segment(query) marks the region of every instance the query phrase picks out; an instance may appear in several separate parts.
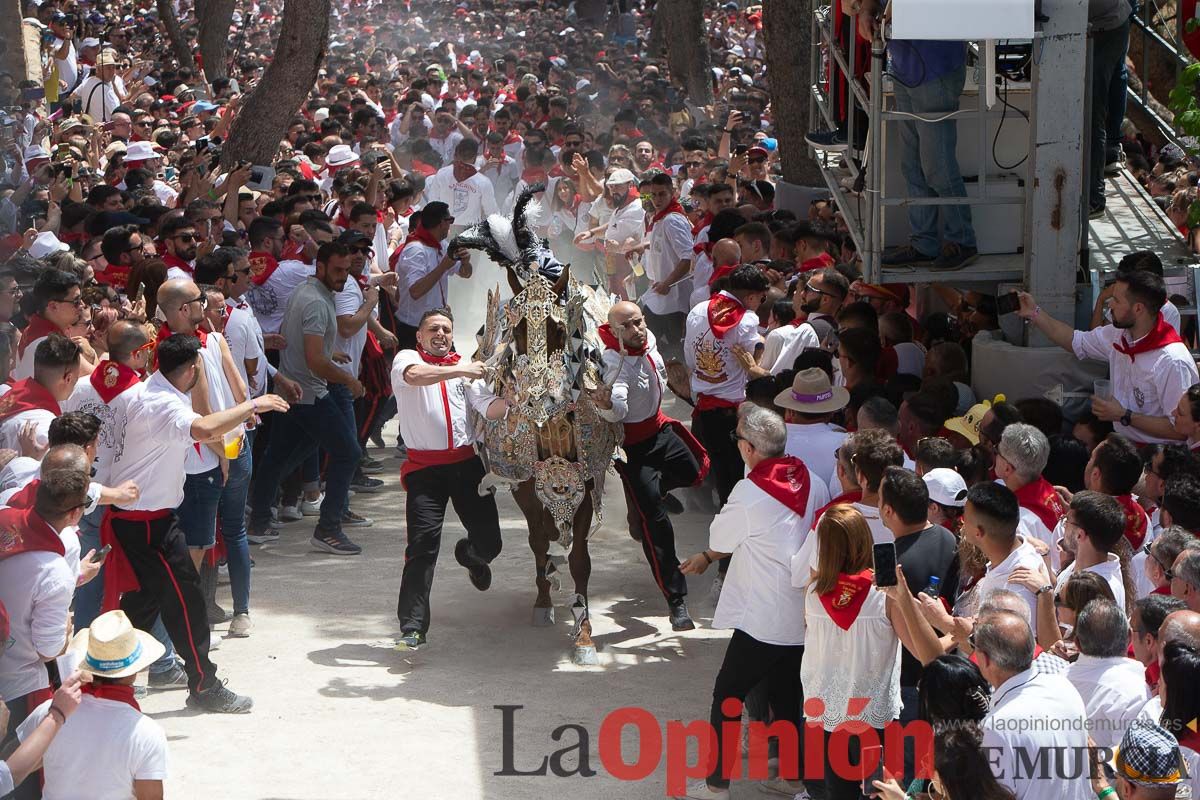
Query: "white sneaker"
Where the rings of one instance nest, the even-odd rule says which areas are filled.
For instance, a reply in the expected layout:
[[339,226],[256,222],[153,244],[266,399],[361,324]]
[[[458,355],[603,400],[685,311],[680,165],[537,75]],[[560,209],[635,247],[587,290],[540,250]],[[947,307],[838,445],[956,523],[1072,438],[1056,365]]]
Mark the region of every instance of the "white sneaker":
[[248,638],[253,627],[249,613],[238,613],[234,615],[229,627],[228,637],[233,638]]
[[810,800],[810,796],[802,781],[789,781],[776,777],[759,784],[760,791],[767,794],[775,794],[798,800]]
[[227,564],[218,564],[218,582],[222,584],[230,583],[230,578]]
[[299,512],[305,516],[319,516],[322,502],[325,496],[324,491],[314,500],[310,500],[303,498],[299,504]]
[[291,522],[303,520],[303,515],[298,505],[281,505],[279,511],[279,520],[282,522]]
[[730,794],[728,789],[714,789],[708,786],[706,780],[700,779],[688,785],[686,794],[680,795],[674,795],[675,800],[715,800],[729,798]]
[[222,635],[215,633],[210,633],[210,641],[209,650],[212,651],[218,650],[224,637]]
[[713,603],[716,604],[719,600],[723,585],[723,577],[719,574],[714,580],[711,586],[710,593]]

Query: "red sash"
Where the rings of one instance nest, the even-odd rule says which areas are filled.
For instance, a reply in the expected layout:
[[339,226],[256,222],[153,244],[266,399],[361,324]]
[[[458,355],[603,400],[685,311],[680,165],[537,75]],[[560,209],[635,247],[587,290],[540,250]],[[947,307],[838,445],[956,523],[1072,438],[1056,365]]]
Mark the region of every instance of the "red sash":
[[736,410],[741,403],[737,401],[733,401],[700,392],[697,396],[695,410],[700,412],[723,409],[731,409]]
[[49,552],[65,557],[65,547],[58,533],[39,515],[31,508],[8,507],[0,510],[0,560],[22,553],[33,552]]
[[707,308],[707,315],[710,328],[715,338],[722,339],[727,332],[738,325],[746,313],[746,309],[739,300],[725,293],[717,293],[710,298]]
[[843,630],[847,630],[852,626],[868,596],[873,582],[873,569],[866,569],[857,574],[840,574],[833,589],[817,597],[832,620]]
[[687,217],[677,198],[672,198],[671,202],[660,212],[656,212],[651,218],[647,227],[647,231],[652,230],[655,224],[660,221],[668,215],[672,213],[678,213]]
[[185,272],[190,277],[194,271],[194,267],[175,255],[164,250],[160,256],[161,260],[166,264],[168,268],[175,267]]
[[1126,521],[1124,535],[1135,552],[1140,548],[1147,532],[1148,522],[1146,514],[1130,494],[1113,497],[1121,506]]
[[407,489],[406,479],[411,473],[428,467],[458,463],[471,459],[476,455],[474,447],[470,445],[465,445],[456,448],[444,450],[418,450],[410,448],[407,452],[407,459],[401,467],[401,483],[403,488]]
[[132,522],[143,522],[148,523],[168,516],[172,513],[171,509],[154,510],[150,511],[124,510],[109,505],[103,514],[100,532],[101,546],[110,545],[112,549],[105,561],[105,573],[103,590],[102,612],[106,612],[120,607],[120,600],[123,592],[140,590],[140,584],[130,562],[114,532],[112,525],[114,519]]
[[804,515],[807,509],[810,491],[810,473],[805,464],[793,455],[763,460],[751,470],[748,479],[772,497],[799,515]]
[[836,263],[832,257],[826,252],[822,252],[817,256],[806,260],[800,264],[799,272],[803,273],[831,267],[834,267]]
[[31,315],[25,328],[22,332],[21,341],[18,346],[18,360],[24,357],[27,347],[31,344],[54,332],[62,332],[59,327],[37,313]]
[[687,427],[681,422],[666,416],[660,409],[656,415],[640,422],[624,424],[624,447],[629,447],[640,443],[655,435],[666,426],[670,426],[696,459],[699,466],[699,472],[692,486],[697,486],[701,484],[710,470],[711,462],[706,450]]
[[139,704],[136,702],[133,685],[108,684],[100,684],[93,682],[87,682],[80,685],[82,693],[90,695],[99,699],[111,700],[125,703],[136,710],[141,711]]
[[277,268],[279,264],[275,257],[268,253],[264,252],[251,252],[248,259],[251,270],[251,281],[256,285],[260,286],[266,283]]
[[1033,512],[1050,531],[1054,531],[1060,519],[1066,515],[1066,509],[1061,498],[1050,483],[1043,478],[1039,478],[1018,489],[1015,493],[1019,506]]
[[111,360],[101,360],[90,376],[90,383],[105,404],[109,404],[116,397],[141,381],[137,372],[127,366]]
[[32,377],[12,383],[12,389],[0,398],[0,423],[22,412],[38,409],[46,410],[57,416],[62,414],[59,403],[50,392]]
[[1183,341],[1173,327],[1165,321],[1160,311],[1154,328],[1137,342],[1132,344],[1127,343],[1123,333],[1119,340],[1113,344],[1114,349],[1121,353],[1128,355],[1132,362],[1137,354],[1160,349],[1170,344],[1179,343]]

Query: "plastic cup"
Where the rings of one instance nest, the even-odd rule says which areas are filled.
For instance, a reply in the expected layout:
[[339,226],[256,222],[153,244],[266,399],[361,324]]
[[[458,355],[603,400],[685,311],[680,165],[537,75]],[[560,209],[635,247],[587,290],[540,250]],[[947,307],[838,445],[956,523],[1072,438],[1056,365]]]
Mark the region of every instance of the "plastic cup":
[[239,428],[224,434],[223,439],[224,453],[226,458],[230,460],[236,460],[240,455],[242,443],[244,436],[243,430]]
[[1100,399],[1109,400],[1113,398],[1111,380],[1105,379],[1096,379],[1094,382],[1094,395]]

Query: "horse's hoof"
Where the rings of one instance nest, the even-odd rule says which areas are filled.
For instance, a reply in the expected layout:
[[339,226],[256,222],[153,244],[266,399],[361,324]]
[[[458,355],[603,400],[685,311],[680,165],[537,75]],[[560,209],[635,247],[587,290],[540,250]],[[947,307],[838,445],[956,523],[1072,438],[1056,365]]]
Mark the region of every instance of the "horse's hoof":
[[573,649],[573,661],[576,666],[598,666],[599,664],[597,649],[593,644],[586,646],[575,646]]
[[555,615],[553,607],[544,608],[538,607],[534,607],[532,615],[532,625],[535,627],[546,627],[555,625]]

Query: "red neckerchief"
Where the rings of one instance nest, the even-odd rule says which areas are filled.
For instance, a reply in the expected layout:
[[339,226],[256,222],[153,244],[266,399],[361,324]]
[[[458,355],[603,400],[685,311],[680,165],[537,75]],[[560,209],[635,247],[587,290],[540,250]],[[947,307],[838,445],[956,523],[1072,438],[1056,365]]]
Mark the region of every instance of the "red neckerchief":
[[1128,355],[1132,362],[1137,354],[1160,349],[1174,343],[1179,343],[1183,341],[1173,327],[1164,320],[1163,315],[1159,312],[1155,326],[1150,332],[1135,343],[1131,344],[1127,343],[1123,332],[1118,341],[1113,344],[1114,349],[1121,353]]
[[714,218],[714,215],[706,211],[692,227],[692,232],[693,236],[697,236],[704,228],[710,225]]
[[816,256],[806,260],[800,264],[799,272],[803,273],[835,266],[835,260],[827,253],[823,252]]
[[725,292],[719,292],[710,298],[707,308],[707,316],[709,325],[715,338],[722,339],[727,332],[738,325],[746,313],[746,309],[738,299]]
[[18,347],[18,359],[23,358],[26,349],[30,344],[43,338],[51,333],[62,332],[59,327],[39,314],[35,313],[29,317],[28,323],[22,334],[21,341]]
[[1144,673],[1146,682],[1148,687],[1152,693],[1156,693],[1161,676],[1161,667],[1156,658],[1150,664],[1146,666]]
[[712,252],[716,242],[709,241],[705,241],[697,242],[693,247],[693,253],[697,256],[702,254],[707,256],[711,259]]
[[426,352],[418,343],[415,349],[418,354],[425,363],[440,366],[451,366],[456,364],[460,361],[461,357],[459,353],[452,351],[445,356],[441,357],[435,356]]
[[1140,505],[1134,500],[1131,494],[1113,496],[1122,509],[1125,521],[1124,535],[1135,553],[1140,548],[1147,533],[1147,516]]
[[513,144],[523,144],[523,138],[517,134],[515,130],[510,129],[501,146],[505,146]]
[[639,349],[634,351],[621,343],[607,322],[598,328],[598,334],[606,349],[625,354],[639,357],[646,354],[648,342]]
[[844,492],[817,511],[814,516],[814,520],[819,520],[827,510],[836,505],[845,504],[850,505],[861,502],[862,498],[862,494],[861,490],[855,490],[848,492]]
[[671,202],[660,212],[656,212],[650,219],[647,225],[647,231],[651,231],[656,223],[672,213],[677,213],[686,215],[677,198],[672,198]]
[[58,417],[62,412],[59,403],[48,390],[33,378],[13,382],[11,390],[0,398],[0,423],[22,412],[38,409],[46,410]]
[[419,220],[416,226],[412,228],[407,238],[392,254],[389,260],[390,267],[394,271],[405,248],[411,243],[416,242],[429,247],[437,251],[440,256],[442,252],[442,244],[434,238],[433,234],[426,229]]
[[1066,509],[1061,498],[1050,483],[1040,476],[1038,479],[1027,484],[1014,492],[1020,507],[1032,511],[1051,532],[1055,529],[1060,519],[1066,515]]
[[129,388],[140,382],[140,378],[137,372],[128,366],[109,360],[101,360],[89,378],[92,386],[105,404],[111,403],[113,399]]
[[853,624],[870,592],[873,581],[873,570],[868,568],[856,574],[839,573],[834,587],[828,592],[818,595],[819,600],[832,620],[843,630],[848,630]]
[[782,457],[766,459],[755,466],[747,477],[754,484],[797,514],[803,516],[807,510],[810,491],[810,472],[801,460],[793,456]]
[[452,164],[453,175],[456,182],[461,183],[467,181],[477,173],[477,169],[474,166],[456,161]]
[[737,265],[738,264],[729,264],[715,268],[711,276],[708,281],[708,286],[711,287],[718,281],[730,275]]
[[416,158],[412,158],[411,165],[413,170],[425,177],[429,177],[435,174],[437,170],[433,166],[421,161]]
[[250,252],[248,261],[251,269],[251,281],[256,285],[260,286],[266,283],[280,263],[269,253],[258,251]]
[[100,684],[93,682],[87,682],[80,685],[81,692],[100,699],[111,700],[125,703],[140,712],[140,707],[135,698],[134,685]]
[[50,552],[65,557],[65,546],[58,533],[40,516],[31,508],[19,508],[9,507],[0,510],[0,560],[22,553],[33,552]]
[[175,267],[183,271],[190,276],[194,273],[194,267],[175,255],[164,250],[160,256],[161,260],[165,263],[168,268]]
[[[165,322],[160,328],[156,340],[156,347],[168,338],[175,334]],[[207,333],[198,327],[192,334],[199,339],[202,348],[207,346]]]
[[127,265],[120,265],[106,264],[105,268],[95,273],[95,276],[98,282],[111,286],[121,291],[126,291],[128,284],[129,276],[131,272],[131,267]]

